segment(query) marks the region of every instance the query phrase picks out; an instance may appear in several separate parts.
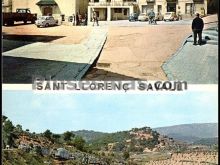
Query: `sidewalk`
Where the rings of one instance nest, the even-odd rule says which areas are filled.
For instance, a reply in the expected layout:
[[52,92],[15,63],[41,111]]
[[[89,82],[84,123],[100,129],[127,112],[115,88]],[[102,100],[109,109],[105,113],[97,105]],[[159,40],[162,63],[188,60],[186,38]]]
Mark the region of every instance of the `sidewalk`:
[[193,36],[189,36],[185,41],[182,47],[168,60],[164,63],[162,67],[167,75],[168,79],[171,80],[183,80],[189,82],[187,83],[196,84],[214,84],[218,83],[218,34],[217,27],[213,27],[207,29],[203,31],[203,39],[204,44],[200,46],[201,45],[193,45]]
[[[92,65],[99,55],[106,40],[107,36],[107,28],[94,27],[91,32],[88,38],[83,41],[79,44],[67,45],[68,44],[45,43],[39,42],[28,44],[23,46],[3,53],[4,61],[4,83],[31,83],[33,75],[38,75],[43,76],[50,77],[54,80],[81,80],[81,79],[89,68]],[[11,66],[7,66],[12,64],[16,70],[12,70]],[[3,41],[10,44],[10,40]]]

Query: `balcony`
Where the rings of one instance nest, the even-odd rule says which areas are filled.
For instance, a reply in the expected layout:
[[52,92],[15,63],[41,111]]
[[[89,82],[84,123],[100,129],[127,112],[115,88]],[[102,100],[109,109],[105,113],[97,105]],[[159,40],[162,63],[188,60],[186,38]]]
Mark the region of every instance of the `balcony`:
[[171,3],[175,3],[179,0],[166,0],[167,2]]
[[137,2],[135,1],[128,1],[116,2],[112,1],[114,2],[89,2],[89,6],[130,6],[137,5]]
[[204,3],[204,0],[193,0],[194,3]]
[[110,6],[110,2],[89,2],[89,6]]
[[155,0],[146,0],[147,3],[155,3]]

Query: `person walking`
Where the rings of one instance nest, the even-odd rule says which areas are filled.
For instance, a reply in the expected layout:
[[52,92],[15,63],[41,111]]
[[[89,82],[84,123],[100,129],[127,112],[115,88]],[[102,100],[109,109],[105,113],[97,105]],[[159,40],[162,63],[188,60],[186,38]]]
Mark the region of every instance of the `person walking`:
[[73,21],[73,26],[75,26],[75,24],[76,18],[74,13],[73,15],[73,19],[72,23]]
[[148,14],[149,18],[149,24],[152,24],[154,22],[156,25],[155,18],[155,14],[152,8],[151,10]]
[[76,16],[76,26],[80,25],[79,24],[79,15],[77,11]]
[[196,13],[196,16],[193,20],[192,25],[192,29],[194,37],[194,41],[193,45],[196,45],[197,43],[197,34],[199,38],[198,43],[200,46],[202,43],[202,32],[204,27],[204,23],[202,19],[200,17],[199,13]]
[[96,11],[94,11],[93,14],[93,27],[96,22],[97,26],[99,26],[98,21],[98,17]]
[[87,26],[88,18],[86,12],[84,16],[85,17],[84,20],[84,26]]

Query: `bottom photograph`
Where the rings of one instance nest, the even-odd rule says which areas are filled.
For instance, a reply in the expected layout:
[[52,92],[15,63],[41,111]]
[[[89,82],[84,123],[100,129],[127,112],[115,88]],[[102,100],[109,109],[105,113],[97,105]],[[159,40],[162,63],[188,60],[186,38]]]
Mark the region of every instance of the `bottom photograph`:
[[46,164],[79,165],[85,165],[89,164],[100,165],[218,165],[218,96],[217,92],[209,91],[191,91],[176,93],[121,94],[73,93],[36,93],[32,91],[14,91],[6,90],[2,92],[3,103],[2,108],[2,161],[4,165],[42,165]]

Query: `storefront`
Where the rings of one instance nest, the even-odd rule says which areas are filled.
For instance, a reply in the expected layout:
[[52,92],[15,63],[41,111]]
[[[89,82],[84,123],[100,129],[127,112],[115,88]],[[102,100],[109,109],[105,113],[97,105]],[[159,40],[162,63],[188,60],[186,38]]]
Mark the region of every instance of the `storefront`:
[[[55,14],[55,11],[59,10],[58,9],[58,6],[56,2],[53,0],[41,0],[35,4],[38,5],[40,8],[42,12],[42,15],[51,15]],[[56,13],[57,14],[57,11]]]
[[167,12],[176,12],[177,0],[167,0]]

